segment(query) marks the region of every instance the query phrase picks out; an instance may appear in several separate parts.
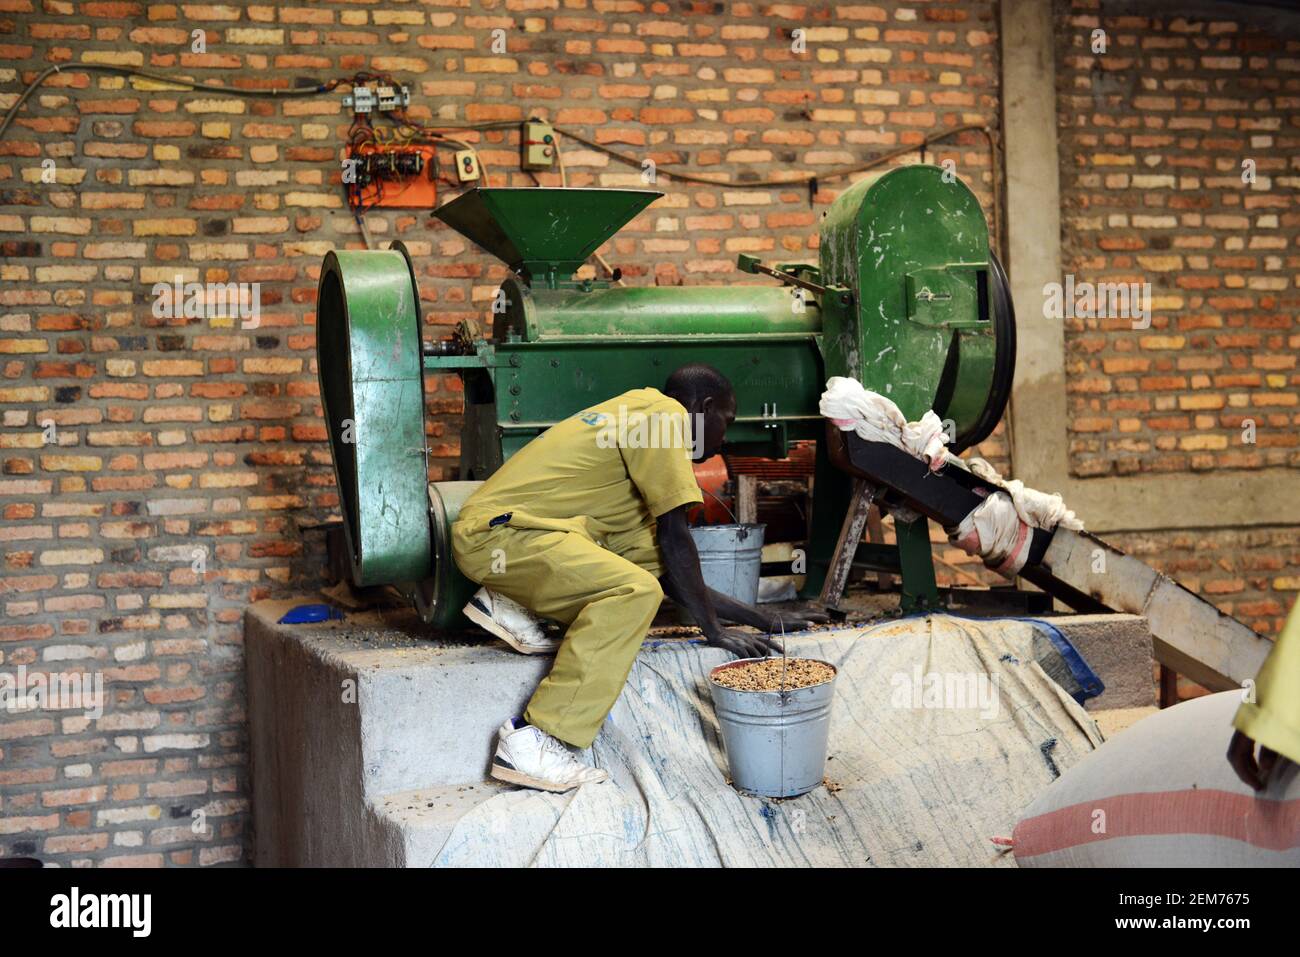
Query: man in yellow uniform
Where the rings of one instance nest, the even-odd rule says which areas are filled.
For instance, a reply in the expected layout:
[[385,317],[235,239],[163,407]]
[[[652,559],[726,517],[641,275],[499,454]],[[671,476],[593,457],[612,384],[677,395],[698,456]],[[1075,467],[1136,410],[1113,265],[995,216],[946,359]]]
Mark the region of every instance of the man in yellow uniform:
[[557,792],[606,779],[605,772],[580,764],[566,746],[589,748],[620,692],[665,593],[691,613],[709,643],[744,657],[761,657],[778,649],[768,638],[721,627],[719,617],[768,631],[797,629],[825,616],[778,618],[706,588],[685,511],[703,500],[691,464],[718,453],[736,410],[734,390],[721,372],[701,364],[690,364],[670,375],[663,392],[650,388],[632,390],[561,421],[516,453],[467,500],[452,528],[452,552],[462,572],[485,587],[466,608],[467,615],[524,652],[547,647],[546,640],[519,607],[568,626],[550,672],[535,691],[523,715],[506,721],[500,728],[491,775],[508,782]]
[[[1254,700],[1242,702],[1234,718],[1235,732],[1229,744],[1228,760],[1242,781],[1257,790],[1263,790],[1276,767],[1287,759],[1300,764],[1300,601],[1297,601],[1275,645],[1255,679]],[[1260,747],[1258,762],[1254,754],[1257,742]]]

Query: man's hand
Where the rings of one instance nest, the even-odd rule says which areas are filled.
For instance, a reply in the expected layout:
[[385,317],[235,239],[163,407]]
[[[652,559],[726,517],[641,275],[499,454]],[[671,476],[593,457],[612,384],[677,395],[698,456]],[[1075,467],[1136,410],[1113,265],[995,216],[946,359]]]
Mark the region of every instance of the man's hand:
[[751,634],[733,629],[721,629],[713,635],[706,637],[707,645],[714,647],[719,647],[740,658],[759,658],[782,654],[782,649],[777,643],[763,636]]
[[744,658],[759,657],[783,653],[780,646],[768,638],[722,627],[719,618],[766,631],[770,634],[802,630],[815,623],[829,621],[828,617],[820,612],[802,611],[771,614],[706,587],[700,568],[698,555],[686,518],[687,505],[682,505],[656,517],[658,542],[665,570],[660,582],[667,597],[686,609],[703,633],[708,644]]
[[770,616],[765,628],[770,634],[780,635],[785,633],[805,630],[816,624],[824,624],[831,620],[828,614],[808,608],[800,608],[775,613]]
[[1255,757],[1256,743],[1242,732],[1238,730],[1232,736],[1227,753],[1227,759],[1241,781],[1257,791],[1264,789],[1274,769],[1279,763],[1279,754],[1265,747],[1260,747],[1258,763]]

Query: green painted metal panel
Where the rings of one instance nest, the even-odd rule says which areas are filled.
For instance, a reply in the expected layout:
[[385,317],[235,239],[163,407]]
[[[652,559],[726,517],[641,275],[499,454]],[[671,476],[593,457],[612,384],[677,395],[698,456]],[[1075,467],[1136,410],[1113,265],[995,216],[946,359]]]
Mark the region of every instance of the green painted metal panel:
[[776,334],[815,335],[821,331],[820,310],[816,302],[802,300],[788,287],[774,285],[715,287],[622,287],[616,286],[536,288],[511,279],[502,285],[506,306],[495,331],[498,339],[505,340],[514,335],[528,342],[544,342],[552,340],[617,338],[626,342],[687,336],[720,339],[728,336],[746,338]]
[[728,433],[729,446],[751,445],[776,458],[784,455],[789,441],[820,436],[824,421],[817,410],[825,375],[815,339],[808,335],[759,335],[740,341],[701,336],[647,342],[635,339],[570,342],[547,345],[532,343],[507,343],[497,346],[497,357],[507,360],[495,369],[498,424],[505,433],[532,436],[566,417],[627,390],[645,387],[661,388],[671,371],[690,362],[703,362],[715,367],[730,379],[737,393],[737,420]]
[[916,164],[856,183],[838,197],[821,225],[820,267],[825,282],[848,285],[855,293],[856,315],[827,315],[823,328],[829,374],[856,376],[868,388],[890,397],[911,420],[932,408],[942,417],[954,419],[958,436],[971,429],[990,399],[992,369],[996,345],[988,298],[989,241],[986,220],[975,196],[959,178],[945,179],[943,169]]
[[417,581],[429,574],[431,537],[428,502],[422,356],[418,299],[408,261],[401,250],[379,251],[336,251],[328,254],[323,265],[317,304],[317,350],[321,396],[329,433],[354,581],[359,585]]

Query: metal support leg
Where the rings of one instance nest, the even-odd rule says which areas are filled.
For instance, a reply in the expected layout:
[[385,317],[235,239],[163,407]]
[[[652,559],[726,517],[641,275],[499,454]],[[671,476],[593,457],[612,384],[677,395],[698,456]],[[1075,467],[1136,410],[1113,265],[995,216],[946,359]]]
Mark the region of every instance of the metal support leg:
[[929,537],[928,520],[923,516],[910,523],[899,522],[895,517],[895,527],[900,557],[902,592],[900,606],[904,614],[939,609],[939,600]]
[[810,536],[807,548],[807,576],[800,597],[816,600],[820,593],[833,555],[841,523],[852,498],[852,478],[830,463],[827,453],[825,441],[818,441],[817,446]]
[[755,523],[757,519],[757,475],[741,475],[737,477],[736,512],[736,518],[739,523],[744,524]]
[[838,610],[849,576],[858,546],[862,539],[876,489],[863,480],[857,478],[854,482],[849,508],[846,512],[831,562],[819,598],[819,604],[829,610]]

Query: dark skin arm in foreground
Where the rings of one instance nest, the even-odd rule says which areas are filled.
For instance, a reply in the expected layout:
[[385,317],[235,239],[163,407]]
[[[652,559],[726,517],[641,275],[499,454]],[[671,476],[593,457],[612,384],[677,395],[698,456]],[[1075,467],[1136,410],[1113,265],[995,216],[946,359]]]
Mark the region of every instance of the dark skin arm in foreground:
[[1256,742],[1237,729],[1231,738],[1227,754],[1228,761],[1241,781],[1257,791],[1265,789],[1274,770],[1281,764],[1285,763],[1284,759],[1280,761],[1278,753],[1266,747],[1260,747],[1257,762],[1255,754]]
[[796,614],[769,614],[708,588],[703,579],[697,552],[686,517],[689,506],[680,506],[657,517],[659,545],[666,570],[660,581],[666,596],[686,609],[701,629],[709,645],[722,648],[742,658],[759,657],[782,653],[781,647],[769,638],[722,627],[720,619],[758,628],[771,634],[804,629],[814,623],[828,621],[827,615],[816,612],[803,612]]

